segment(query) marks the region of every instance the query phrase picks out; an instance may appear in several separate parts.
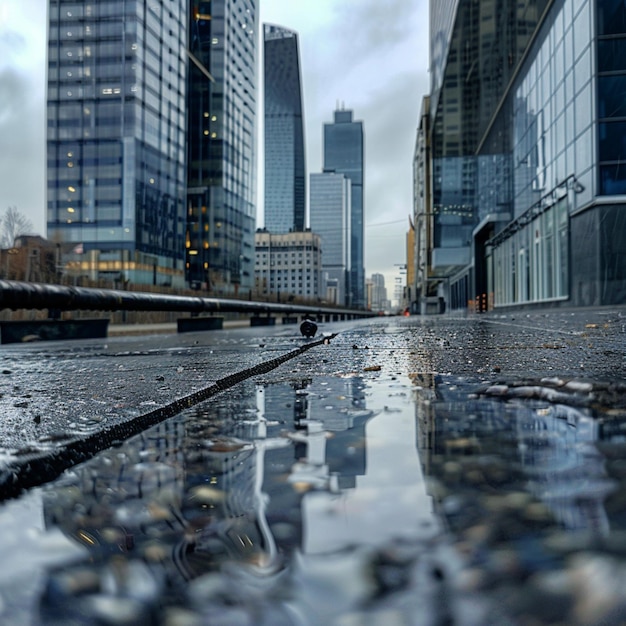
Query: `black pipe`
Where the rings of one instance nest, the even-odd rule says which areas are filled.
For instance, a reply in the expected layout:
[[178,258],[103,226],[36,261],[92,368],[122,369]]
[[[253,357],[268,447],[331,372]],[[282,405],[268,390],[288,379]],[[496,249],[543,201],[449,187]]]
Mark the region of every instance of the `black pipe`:
[[262,314],[279,313],[288,315],[295,313],[324,314],[346,314],[352,317],[370,317],[372,313],[367,311],[305,305],[294,303],[285,304],[233,299],[181,296],[108,289],[89,288],[74,286],[0,280],[0,309],[47,309],[65,311],[79,310],[122,311],[173,311],[199,313],[232,312]]

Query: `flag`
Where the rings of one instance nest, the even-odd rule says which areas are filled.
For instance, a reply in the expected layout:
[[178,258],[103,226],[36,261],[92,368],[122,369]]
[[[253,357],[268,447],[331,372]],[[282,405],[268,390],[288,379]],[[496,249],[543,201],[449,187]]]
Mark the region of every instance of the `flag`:
[[72,249],[72,253],[75,254],[83,254],[84,252],[84,248],[83,243],[80,243]]

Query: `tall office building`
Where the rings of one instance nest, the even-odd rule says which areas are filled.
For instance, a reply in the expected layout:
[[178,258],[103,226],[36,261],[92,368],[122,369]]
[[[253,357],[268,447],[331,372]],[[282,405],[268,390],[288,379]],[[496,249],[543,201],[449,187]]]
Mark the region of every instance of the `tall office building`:
[[371,310],[375,312],[384,311],[388,306],[387,291],[385,285],[385,279],[383,274],[375,273],[371,277],[372,288],[371,291]]
[[[477,149],[506,88],[512,77],[536,28],[548,0],[531,0],[522,4],[513,0],[489,1],[476,3],[470,0],[431,1],[431,92],[430,97],[432,166],[432,229],[433,245],[430,270],[431,288],[439,281],[437,295],[456,306],[470,290],[465,269],[474,263],[472,252],[473,231],[480,220],[497,212],[505,213],[510,181],[508,174],[509,161],[502,158],[503,147],[489,159],[480,160],[476,156]],[[452,286],[453,293],[443,293]],[[485,174],[481,179],[480,166]]]
[[310,174],[310,214],[311,230],[321,237],[322,255],[322,286],[320,294],[327,302],[346,306],[350,303],[348,290],[351,258],[351,218],[350,220],[352,186],[349,178],[343,174],[330,172]]
[[124,0],[101,2],[50,0],[48,70],[48,234],[56,242],[76,242],[74,261],[78,273],[94,278],[119,278],[136,283],[180,286],[201,284],[227,292],[253,286],[255,209],[255,113],[256,21],[255,0],[155,0],[147,3]]
[[433,246],[433,217],[431,197],[431,177],[430,173],[431,163],[430,96],[425,96],[422,101],[413,159],[413,221],[415,229],[414,269],[413,276],[414,280],[412,292],[413,298],[408,304],[412,313],[427,313],[428,297],[436,296],[436,281],[431,281],[431,254]]
[[301,78],[298,39],[297,33],[279,26],[265,24],[264,29],[264,97],[265,137],[265,228],[272,233],[286,233],[290,231],[303,231],[305,227],[306,193],[305,152]]
[[[364,308],[366,304],[365,291],[364,242],[364,137],[362,121],[353,121],[353,111],[340,109],[334,112],[334,122],[324,124],[323,172],[333,172],[345,175],[351,182],[351,196],[350,223],[351,238],[350,247],[351,253],[347,305],[356,308]],[[311,222],[313,230],[317,231]],[[324,242],[322,244],[325,251]]]
[[184,279],[185,134],[187,15],[187,0],[155,1],[147,4],[121,0],[114,2],[73,2],[49,0],[47,135],[47,221],[49,238],[57,242],[74,242],[77,273],[96,279],[105,277],[143,283],[183,285]]
[[189,18],[189,55],[190,59],[188,125],[187,263],[189,280],[192,285],[199,284],[218,294],[250,290],[254,283],[254,234],[256,223],[256,89],[257,27],[256,0],[192,0]]
[[431,32],[431,67],[432,203],[434,237],[430,278],[435,280],[452,308],[479,302],[481,308],[527,306],[542,303],[580,305],[614,304],[626,301],[626,262],[621,251],[626,241],[625,176],[623,172],[623,105],[618,86],[626,75],[626,9],[623,4],[605,0],[533,0],[523,3],[507,0],[498,3],[455,0],[452,12],[444,17],[442,1],[431,2],[432,24],[441,28]]

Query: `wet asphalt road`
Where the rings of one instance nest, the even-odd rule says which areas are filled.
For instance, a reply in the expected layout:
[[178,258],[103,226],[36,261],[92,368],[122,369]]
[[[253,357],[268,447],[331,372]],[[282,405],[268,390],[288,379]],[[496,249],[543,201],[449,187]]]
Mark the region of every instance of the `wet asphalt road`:
[[0,620],[4,623],[81,624],[622,624],[626,616],[626,470],[623,463],[626,426],[626,310],[607,309],[443,318],[394,318],[320,327],[320,334],[337,335],[306,350],[295,326],[184,335],[113,338],[103,341],[13,346],[2,350],[2,440],[5,484],[36,459],[64,456],[77,439],[95,440],[109,428],[153,415],[155,424],[118,439],[55,480],[4,502],[0,511],[4,565],[0,579]]

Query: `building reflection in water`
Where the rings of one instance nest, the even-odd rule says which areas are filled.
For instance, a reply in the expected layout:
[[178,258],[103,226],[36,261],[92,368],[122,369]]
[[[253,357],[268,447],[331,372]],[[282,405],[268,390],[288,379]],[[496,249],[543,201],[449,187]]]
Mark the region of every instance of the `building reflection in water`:
[[[52,613],[59,623],[88,598],[107,595],[149,598],[153,607],[189,603],[189,588],[200,584],[205,602],[234,597],[259,601],[259,580],[273,585],[274,597],[284,601],[288,582],[294,605],[316,608],[320,588],[331,594],[334,602],[321,602],[325,607],[359,602],[371,583],[371,553],[393,544],[429,546],[443,531],[426,484],[430,475],[436,478],[449,461],[500,459],[519,483],[498,485],[498,490],[524,489],[546,504],[561,527],[605,535],[610,525],[603,502],[613,486],[605,474],[604,459],[595,446],[599,436],[612,436],[598,429],[596,418],[585,410],[542,402],[507,402],[476,398],[468,400],[462,385],[430,373],[412,375],[412,388],[405,382],[377,384],[351,375],[255,385],[251,382],[169,420],[76,468],[42,494],[47,528],[58,528],[86,549],[88,556],[48,573],[48,584],[41,600],[42,612]],[[229,579],[240,585],[224,591]],[[455,494],[462,488],[460,483],[450,490]]]
[[[291,569],[297,552],[298,568],[309,558],[340,551],[354,545],[376,546],[390,540],[427,538],[438,532],[417,451],[417,434],[413,404],[405,392],[396,409],[388,407],[387,386],[379,398],[359,376],[334,376],[312,382],[305,380],[255,386],[253,394],[249,384],[219,400],[195,407],[102,454],[70,472],[50,490],[46,490],[43,503],[46,526],[57,527],[87,549],[90,557],[79,566],[102,572],[123,561],[143,564],[165,588],[153,602],[183,602],[188,583],[210,573],[224,572],[224,565],[236,563],[263,577]],[[92,586],[59,584],[81,574],[75,565],[49,572],[49,583],[42,599],[42,609],[64,612],[75,587],[85,597],[103,592],[102,575],[89,578]],[[129,580],[123,576],[114,586],[120,593]]]
[[518,408],[516,419],[519,457],[523,468],[529,479],[528,486],[529,491],[548,506],[558,521],[570,530],[586,530],[595,534],[606,535],[609,531],[609,523],[603,501],[614,487],[606,476],[604,458],[595,445],[598,439],[598,420],[575,408],[561,405]]
[[[432,424],[435,433],[423,434],[420,447],[420,457],[427,461],[434,458],[453,460],[470,457],[486,459],[490,457],[499,459],[507,468],[516,472],[520,469],[525,482],[523,488],[547,506],[558,523],[568,530],[582,530],[605,536],[611,529],[604,502],[616,485],[606,476],[604,457],[596,446],[600,435],[597,418],[589,411],[569,406],[536,401],[458,400],[443,399],[418,402],[419,423]],[[504,485],[500,494],[504,496],[513,485]],[[436,473],[439,469],[432,468],[428,470]],[[430,456],[425,448],[431,447]]]

